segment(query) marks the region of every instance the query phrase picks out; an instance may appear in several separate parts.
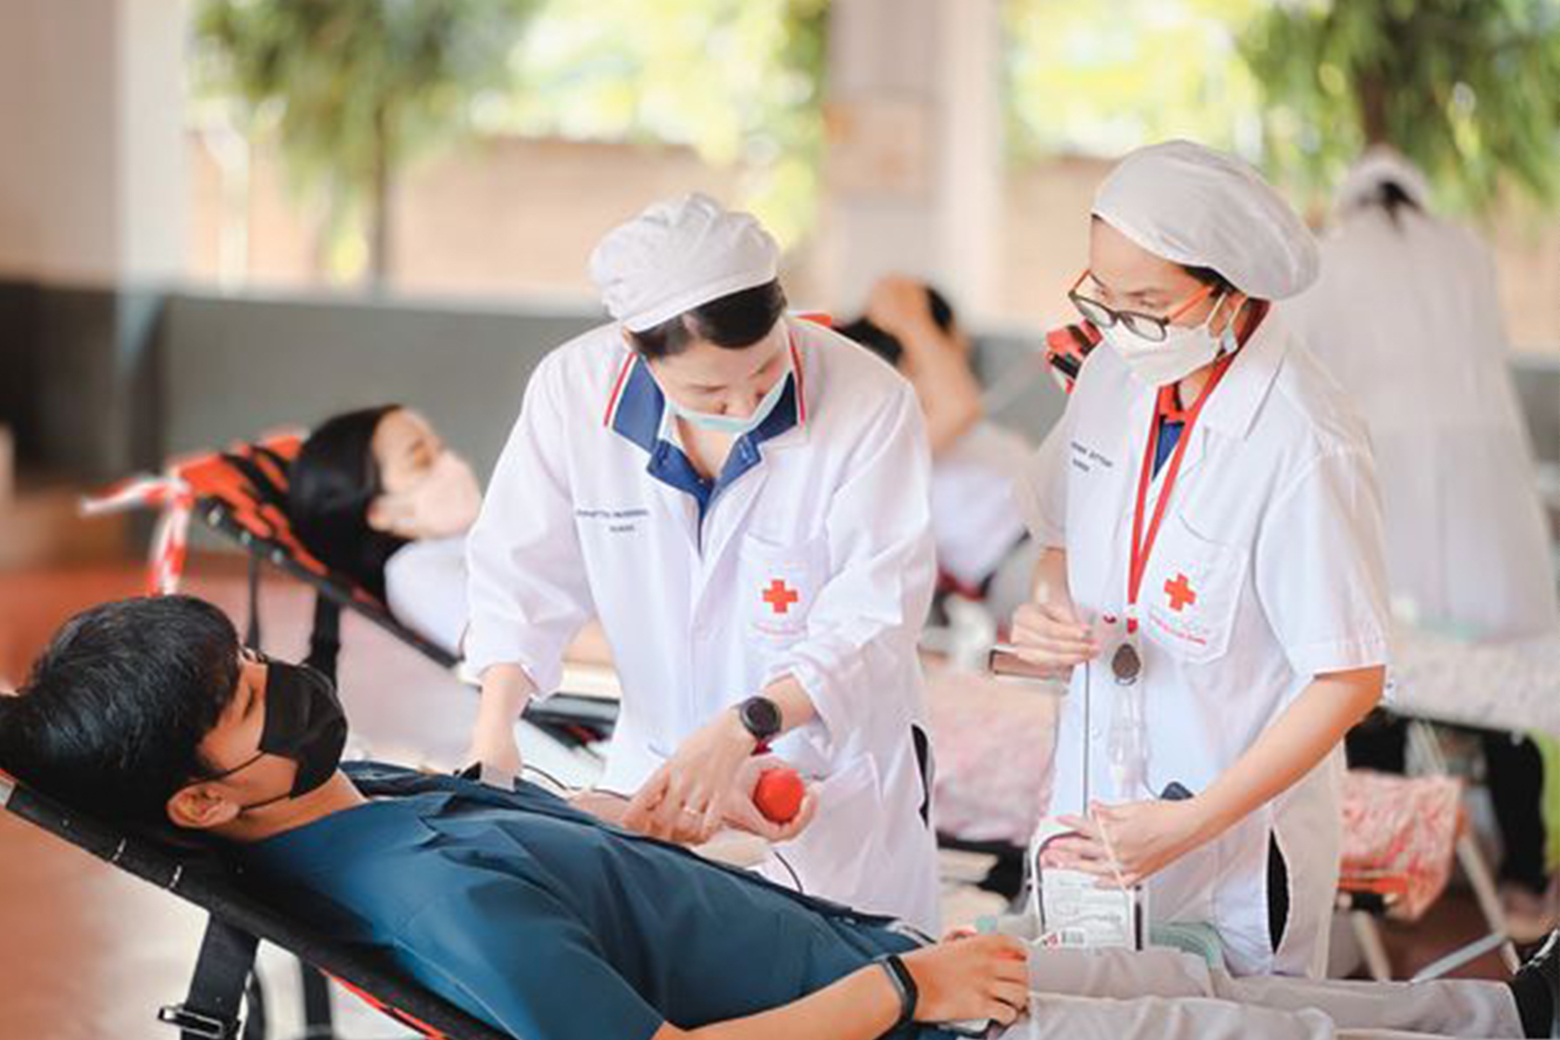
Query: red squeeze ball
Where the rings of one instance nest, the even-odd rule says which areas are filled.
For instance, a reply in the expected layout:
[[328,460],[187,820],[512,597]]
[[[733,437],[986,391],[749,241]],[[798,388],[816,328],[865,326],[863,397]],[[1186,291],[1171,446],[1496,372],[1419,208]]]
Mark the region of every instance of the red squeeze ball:
[[754,793],[754,802],[763,816],[772,822],[782,825],[791,822],[799,813],[805,794],[805,787],[798,773],[793,769],[786,767],[777,767],[761,771]]

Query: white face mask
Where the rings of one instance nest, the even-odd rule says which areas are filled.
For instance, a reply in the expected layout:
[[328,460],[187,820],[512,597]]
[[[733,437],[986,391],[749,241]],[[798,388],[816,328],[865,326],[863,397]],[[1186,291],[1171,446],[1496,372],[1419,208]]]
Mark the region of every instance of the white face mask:
[[1168,326],[1166,340],[1150,341],[1117,324],[1100,330],[1104,339],[1124,361],[1138,381],[1151,388],[1159,388],[1179,381],[1216,360],[1223,353],[1234,351],[1238,345],[1234,331],[1238,311],[1230,315],[1221,334],[1215,336],[1208,327],[1217,311],[1215,307],[1208,320],[1196,327]]
[[750,415],[739,417],[701,412],[685,407],[663,389],[663,395],[674,414],[698,429],[735,436],[740,436],[752,431],[762,424],[775,409],[783,395],[788,381],[789,367],[778,378]]
[[399,536],[414,539],[450,537],[465,533],[475,521],[482,505],[481,489],[469,465],[454,452],[445,450],[437,459],[426,476],[407,492],[383,496],[381,500],[388,512],[389,530]]

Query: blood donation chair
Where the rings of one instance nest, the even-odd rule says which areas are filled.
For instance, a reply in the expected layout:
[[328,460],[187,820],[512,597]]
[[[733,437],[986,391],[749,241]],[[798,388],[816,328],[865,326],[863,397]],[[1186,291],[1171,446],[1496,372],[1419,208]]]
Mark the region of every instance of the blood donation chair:
[[179,1030],[181,1040],[262,1040],[266,1035],[266,999],[254,964],[259,941],[264,941],[295,955],[303,973],[304,1035],[314,1040],[334,1040],[328,978],[387,1015],[430,1040],[518,1040],[479,1021],[397,972],[382,959],[320,933],[245,891],[235,870],[211,843],[167,829],[137,832],[109,826],[43,795],[0,772],[0,808],[111,864],[205,910],[209,918],[185,1001],[158,1010],[158,1020]]
[[[309,660],[333,676],[339,645],[339,620],[342,609],[353,611],[443,668],[459,671],[459,658],[396,619],[385,604],[344,574],[333,571],[308,552],[295,535],[286,513],[288,468],[304,440],[299,432],[283,432],[236,444],[226,451],[199,453],[172,460],[162,477],[136,477],[83,505],[86,516],[148,507],[161,512],[149,565],[151,592],[176,592],[187,557],[187,528],[192,517],[243,547],[249,555],[247,645],[259,648],[262,634],[259,591],[263,564],[271,565],[311,587],[317,594]],[[524,720],[567,749],[589,749],[610,737],[618,713],[615,700],[564,691],[528,708]]]
[[[1463,782],[1445,772],[1444,763],[1435,774],[1408,777],[1362,770],[1349,770],[1343,788],[1343,845],[1338,900],[1338,909],[1346,911],[1367,970],[1379,982],[1393,978],[1392,966],[1380,934],[1379,920],[1386,919],[1409,924],[1419,921],[1445,891],[1455,867],[1461,869],[1488,932],[1438,958],[1412,975],[1413,982],[1443,977],[1484,955],[1496,952],[1512,972],[1520,964],[1515,944],[1508,938],[1495,876],[1469,829],[1462,805]],[[1410,729],[1410,741],[1435,740],[1425,726]]]

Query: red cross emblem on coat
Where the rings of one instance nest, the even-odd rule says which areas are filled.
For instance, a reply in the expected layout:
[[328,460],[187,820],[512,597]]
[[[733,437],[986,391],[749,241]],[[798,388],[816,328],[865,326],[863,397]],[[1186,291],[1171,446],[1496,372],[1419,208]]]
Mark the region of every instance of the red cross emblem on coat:
[[1182,611],[1185,606],[1196,604],[1197,596],[1191,587],[1187,578],[1184,574],[1178,574],[1174,580],[1168,580],[1164,587],[1172,610],[1178,613]]
[[787,614],[791,606],[800,601],[800,594],[793,589],[789,588],[783,580],[776,577],[762,595],[762,599],[769,604],[774,614]]

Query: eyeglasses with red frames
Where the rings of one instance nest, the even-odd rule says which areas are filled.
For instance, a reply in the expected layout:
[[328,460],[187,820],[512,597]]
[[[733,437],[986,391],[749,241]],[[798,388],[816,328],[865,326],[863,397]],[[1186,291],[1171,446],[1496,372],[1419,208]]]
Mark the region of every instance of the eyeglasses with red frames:
[[1215,291],[1215,285],[1205,285],[1163,317],[1113,308],[1080,292],[1084,282],[1090,278],[1091,272],[1085,268],[1066,295],[1082,317],[1100,329],[1111,328],[1118,324],[1142,339],[1152,342],[1163,342],[1167,337],[1168,326]]

